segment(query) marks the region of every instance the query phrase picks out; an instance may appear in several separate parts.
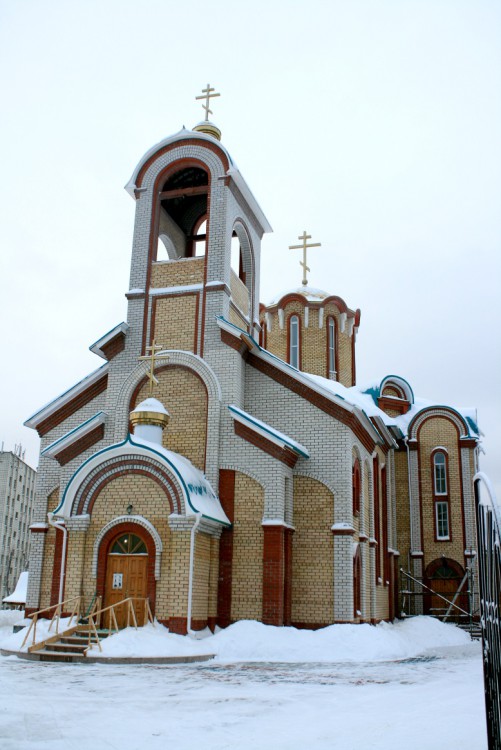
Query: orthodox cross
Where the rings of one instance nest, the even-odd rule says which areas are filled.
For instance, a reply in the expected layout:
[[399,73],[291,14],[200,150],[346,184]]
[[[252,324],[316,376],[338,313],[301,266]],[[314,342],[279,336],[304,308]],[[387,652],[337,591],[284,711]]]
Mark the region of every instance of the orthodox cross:
[[311,239],[311,235],[308,235],[304,230],[302,235],[297,238],[302,241],[302,244],[293,246],[289,246],[289,249],[303,249],[303,260],[299,262],[303,269],[303,276],[302,283],[305,287],[307,284],[307,272],[311,271],[307,264],[307,249],[321,246],[321,243],[312,243],[308,244],[306,240]]
[[149,369],[147,373],[149,381],[149,397],[153,396],[153,386],[159,383],[158,379],[155,377],[154,372],[156,361],[160,359],[165,360],[169,359],[169,355],[165,354],[159,355],[158,352],[162,350],[163,346],[155,344],[155,339],[152,340],[152,345],[146,347],[146,351],[150,351],[151,353],[147,355],[141,356],[137,359],[141,361],[149,360],[150,364]]
[[209,106],[211,98],[218,97],[220,96],[220,93],[210,93],[216,90],[207,83],[207,88],[202,90],[202,95],[196,97],[196,100],[206,99],[206,103],[201,105],[206,111],[205,117],[205,121],[208,121],[208,117],[209,113],[213,114],[212,110],[210,110]]

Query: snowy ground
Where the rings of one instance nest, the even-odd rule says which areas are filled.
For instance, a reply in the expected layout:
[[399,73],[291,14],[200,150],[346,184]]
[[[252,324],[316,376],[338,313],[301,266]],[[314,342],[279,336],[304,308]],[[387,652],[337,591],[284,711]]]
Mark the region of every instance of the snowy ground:
[[[201,742],[209,749],[269,750],[386,749],[394,747],[419,750],[485,750],[486,743],[480,646],[455,628],[423,617],[392,626],[336,626],[315,632],[271,628],[252,622],[240,623],[192,645],[192,651],[218,654],[214,661],[189,666],[139,665],[73,665],[30,662],[13,657],[0,658],[0,749],[7,750],[72,750],[120,748],[156,750],[168,746],[186,750]],[[181,653],[189,640],[157,628],[144,632],[141,641],[135,631],[125,631],[107,642],[106,649],[110,655]],[[0,611],[0,646],[13,645],[4,613]]]

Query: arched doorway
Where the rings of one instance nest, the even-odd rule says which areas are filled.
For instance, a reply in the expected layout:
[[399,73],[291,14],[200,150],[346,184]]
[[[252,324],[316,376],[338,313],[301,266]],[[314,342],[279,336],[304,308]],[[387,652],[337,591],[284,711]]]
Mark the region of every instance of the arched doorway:
[[[432,561],[426,568],[424,584],[438,595],[425,592],[424,601],[424,608],[425,614],[441,617],[447,613],[449,606],[448,602],[452,602],[464,577],[464,570],[461,565],[454,560],[443,557]],[[455,620],[463,620],[465,616],[457,607],[467,612],[468,610],[467,581],[462,586],[461,592],[455,600],[455,605],[452,609],[448,619]]]
[[[145,600],[148,595],[148,568],[149,558],[147,544],[140,533],[122,531],[111,540],[106,558],[105,593],[103,605],[104,608],[130,597],[137,599],[133,604],[138,625],[143,625],[145,614]],[[125,605],[115,609],[117,623],[120,628],[127,626],[127,609]],[[103,626],[107,627],[113,624],[110,613],[106,612],[104,618]]]

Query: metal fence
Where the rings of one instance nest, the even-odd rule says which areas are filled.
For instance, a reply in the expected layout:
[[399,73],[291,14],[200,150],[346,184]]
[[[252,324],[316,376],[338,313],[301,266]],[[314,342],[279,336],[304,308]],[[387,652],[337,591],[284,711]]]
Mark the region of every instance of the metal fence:
[[500,612],[501,582],[501,516],[492,487],[487,477],[482,473],[477,473],[474,478],[478,547],[477,559],[479,578],[480,600],[480,622],[482,633],[484,680],[488,742],[488,750],[501,750],[501,635]]

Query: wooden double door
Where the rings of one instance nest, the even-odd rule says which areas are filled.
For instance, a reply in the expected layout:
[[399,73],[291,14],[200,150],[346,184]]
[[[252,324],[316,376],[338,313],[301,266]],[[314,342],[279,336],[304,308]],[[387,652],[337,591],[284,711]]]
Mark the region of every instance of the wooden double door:
[[[111,550],[108,554],[107,559],[104,608],[131,597],[137,600],[133,602],[136,618],[138,625],[143,625],[145,614],[145,600],[147,593],[148,555],[144,543],[140,538],[132,534],[126,534],[118,538],[111,546]],[[122,628],[127,626],[128,618],[128,608],[126,604],[114,609],[118,626]],[[108,627],[113,626],[110,612],[105,612],[102,627]],[[131,618],[130,625],[134,624]]]

